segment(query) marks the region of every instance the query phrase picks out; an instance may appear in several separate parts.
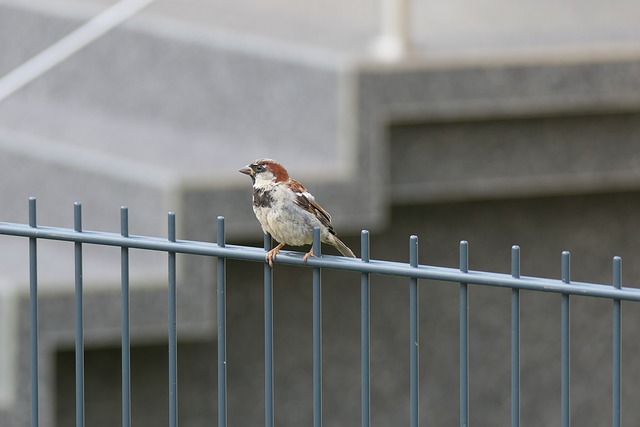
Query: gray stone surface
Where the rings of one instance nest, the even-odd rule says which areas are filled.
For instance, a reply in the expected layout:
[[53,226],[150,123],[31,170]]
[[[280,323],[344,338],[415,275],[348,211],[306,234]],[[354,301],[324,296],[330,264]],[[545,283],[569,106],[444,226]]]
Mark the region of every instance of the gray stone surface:
[[[472,3],[464,0],[441,1],[433,0],[416,0],[411,3],[411,35],[416,50],[429,56],[442,57],[460,56],[473,57],[505,53],[512,55],[522,53],[526,55],[569,49],[608,50],[637,45],[640,35],[636,20],[640,6],[633,0],[613,0],[607,4],[593,0],[566,0],[560,4],[547,0],[517,4],[506,0],[484,0]],[[349,55],[361,56],[369,48],[378,29],[378,2],[370,0],[352,0],[346,3],[339,0],[318,0],[302,3],[291,0],[231,0],[211,2],[206,0],[159,0],[143,12],[143,16],[175,22],[188,26],[199,26],[210,30],[283,42],[289,45]],[[52,9],[74,8],[96,12],[116,0],[73,1],[67,0],[29,0],[29,3]]]
[[[639,3],[628,1],[513,4],[502,0],[433,2],[414,1],[412,55],[397,63],[380,63],[368,53],[377,28],[375,6],[365,1],[300,3],[288,0],[219,2],[160,0],[122,27],[92,45],[0,105],[1,221],[27,222],[27,196],[38,196],[38,224],[71,227],[73,201],[83,202],[84,228],[119,232],[119,206],[129,206],[131,234],[166,236],[166,211],[177,212],[178,238],[215,242],[215,216],[227,217],[227,242],[261,244],[261,231],[250,209],[250,182],[236,170],[255,158],[267,156],[281,160],[333,215],[337,230],[357,254],[361,228],[372,230],[372,258],[406,260],[408,234],[420,235],[422,263],[456,266],[459,239],[470,240],[472,268],[508,272],[510,245],[523,247],[522,273],[559,277],[561,250],[572,250],[574,280],[609,282],[612,255],[624,256],[624,284],[635,284],[637,193],[640,189],[640,92]],[[201,257],[179,257],[179,388],[181,425],[208,425],[215,421],[214,261]],[[66,425],[73,420],[73,269],[71,244],[40,242],[41,369],[41,426]],[[85,247],[87,425],[111,425],[119,421],[119,249]],[[131,253],[135,425],[156,425],[166,418],[166,255]],[[276,424],[295,426],[311,423],[310,273],[302,268],[276,268]],[[260,425],[263,419],[261,266],[228,262],[229,418],[234,425]],[[325,420],[328,426],[359,424],[359,275],[326,271],[324,276],[325,338]],[[3,259],[0,281],[0,375],[0,427],[29,424],[27,242],[5,237],[0,240]],[[509,416],[509,292],[473,287],[471,291],[471,411],[474,425],[506,424]],[[422,283],[421,421],[431,426],[457,423],[457,285]],[[407,298],[404,281],[374,276],[372,330],[373,418],[378,425],[395,425],[407,422]],[[522,292],[522,423],[551,425],[559,418],[559,297]],[[610,302],[576,298],[572,300],[572,414],[575,425],[601,425],[609,422]],[[1,1],[0,6],[0,74],[8,71],[115,1]],[[636,314],[633,304],[625,304],[624,396],[636,395]],[[623,419],[631,424],[640,417],[630,398],[624,398]]]

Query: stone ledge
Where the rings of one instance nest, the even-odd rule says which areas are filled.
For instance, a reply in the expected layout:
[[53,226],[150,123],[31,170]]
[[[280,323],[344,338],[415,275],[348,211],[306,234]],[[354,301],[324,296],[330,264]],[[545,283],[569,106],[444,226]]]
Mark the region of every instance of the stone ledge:
[[615,60],[538,64],[478,64],[461,69],[380,66],[364,67],[359,82],[359,125],[362,147],[377,147],[361,153],[370,156],[370,168],[387,171],[381,183],[389,190],[390,203],[423,203],[532,195],[550,195],[637,189],[640,185],[639,177],[640,161],[633,148],[639,134],[637,119],[640,109],[640,90],[636,83],[640,60],[640,54]]

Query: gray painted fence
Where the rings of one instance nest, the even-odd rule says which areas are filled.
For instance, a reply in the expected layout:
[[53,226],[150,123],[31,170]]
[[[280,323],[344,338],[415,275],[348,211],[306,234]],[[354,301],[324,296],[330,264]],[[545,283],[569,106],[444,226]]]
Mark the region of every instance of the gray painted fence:
[[[410,236],[410,259],[408,264],[369,259],[369,232],[363,231],[361,235],[361,259],[321,256],[318,229],[314,236],[314,256],[308,260],[307,267],[313,269],[313,427],[322,426],[322,268],[361,272],[361,418],[363,427],[370,426],[370,386],[369,283],[370,273],[406,277],[409,283],[410,347],[410,426],[418,426],[419,354],[418,332],[420,321],[418,299],[419,279],[438,280],[459,283],[460,358],[460,426],[470,425],[468,406],[469,396],[468,285],[511,288],[511,426],[520,426],[520,290],[558,293],[561,297],[561,389],[562,427],[570,426],[570,321],[569,301],[572,295],[610,299],[613,305],[612,380],[612,426],[621,426],[621,301],[640,301],[640,289],[621,287],[621,258],[613,257],[613,277],[611,285],[570,281],[570,253],[561,253],[562,274],[560,280],[520,276],[520,251],[518,246],[512,246],[511,274],[505,274],[468,270],[468,242],[460,242],[460,269],[418,265],[418,237]],[[218,406],[218,427],[227,426],[226,326],[226,284],[225,265],[227,259],[262,262],[264,267],[265,426],[274,426],[273,291],[272,269],[264,261],[266,251],[272,247],[271,238],[265,234],[264,249],[225,244],[225,218],[218,217],[216,243],[176,240],[175,214],[168,213],[168,238],[130,236],[128,228],[128,209],[121,207],[121,233],[108,233],[83,230],[81,204],[74,204],[74,229],[38,226],[36,220],[36,202],[33,197],[29,201],[29,224],[0,223],[0,234],[29,238],[30,303],[31,425],[39,426],[38,398],[38,239],[73,242],[75,247],[76,426],[84,426],[83,253],[83,243],[121,247],[122,330],[122,425],[127,427],[131,425],[129,309],[129,248],[166,252],[168,260],[169,414],[169,426],[174,427],[178,424],[176,289],[176,254],[196,254],[217,258]],[[301,254],[286,252],[278,255],[278,263],[303,266]]]

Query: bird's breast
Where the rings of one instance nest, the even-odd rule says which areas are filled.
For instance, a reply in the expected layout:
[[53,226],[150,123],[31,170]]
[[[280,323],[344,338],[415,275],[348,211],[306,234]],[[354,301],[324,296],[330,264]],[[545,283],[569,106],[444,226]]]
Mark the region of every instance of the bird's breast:
[[272,207],[273,201],[273,197],[272,190],[265,189],[259,188],[254,188],[253,195],[253,203],[254,207],[259,208],[268,208]]

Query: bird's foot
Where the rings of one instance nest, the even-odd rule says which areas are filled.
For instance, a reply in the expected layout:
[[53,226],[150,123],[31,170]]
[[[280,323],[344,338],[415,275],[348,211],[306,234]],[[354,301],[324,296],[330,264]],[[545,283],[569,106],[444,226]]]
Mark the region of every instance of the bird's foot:
[[310,250],[304,255],[303,259],[303,263],[306,264],[308,258],[311,257],[316,256],[313,253],[313,245]]
[[265,259],[268,263],[271,268],[273,268],[273,262],[275,259],[280,250],[284,245],[285,244],[278,244],[276,247],[271,250],[267,252]]

